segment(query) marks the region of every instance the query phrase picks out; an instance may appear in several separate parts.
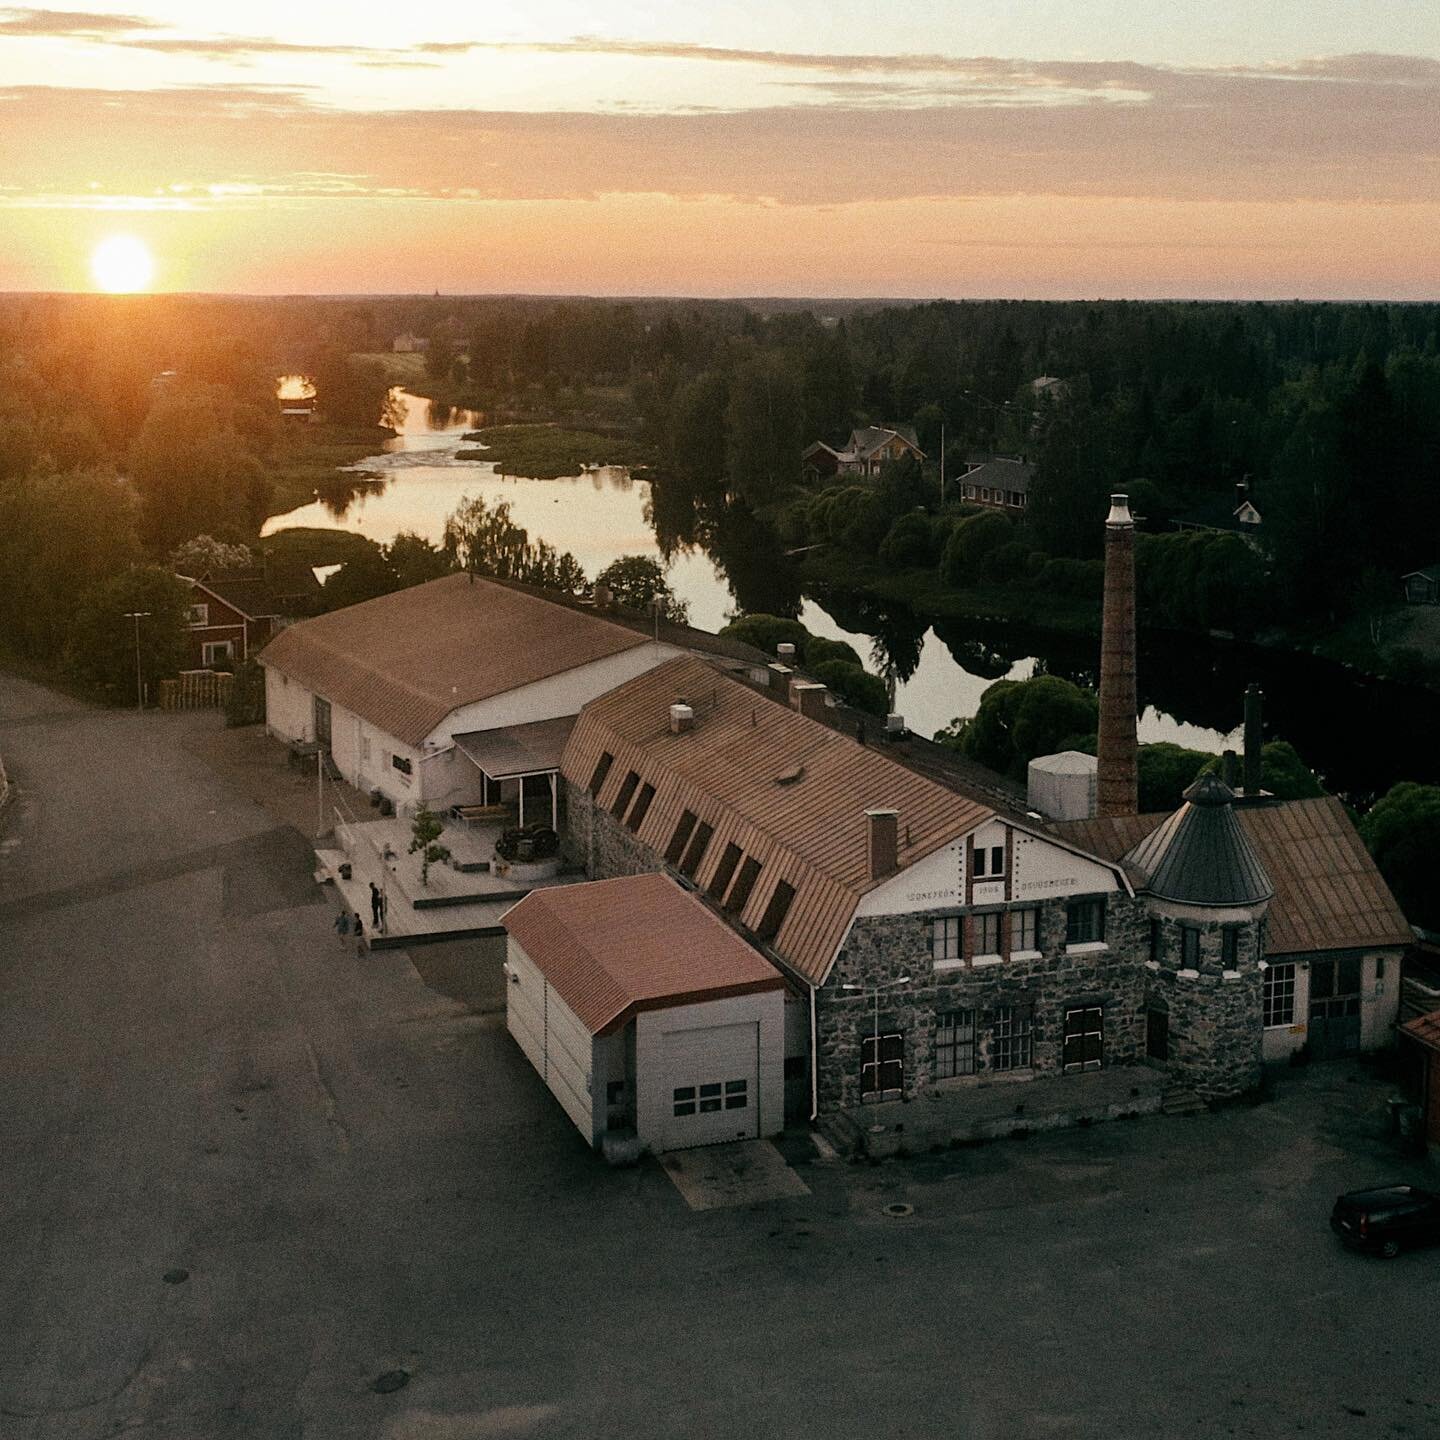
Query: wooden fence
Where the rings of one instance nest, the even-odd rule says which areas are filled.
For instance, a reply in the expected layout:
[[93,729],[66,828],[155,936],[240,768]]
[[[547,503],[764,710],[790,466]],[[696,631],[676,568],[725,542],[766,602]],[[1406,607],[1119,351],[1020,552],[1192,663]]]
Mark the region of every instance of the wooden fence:
[[226,704],[235,678],[227,672],[196,671],[183,673],[175,679],[162,679],[159,683],[159,707],[165,710],[187,710],[222,707]]

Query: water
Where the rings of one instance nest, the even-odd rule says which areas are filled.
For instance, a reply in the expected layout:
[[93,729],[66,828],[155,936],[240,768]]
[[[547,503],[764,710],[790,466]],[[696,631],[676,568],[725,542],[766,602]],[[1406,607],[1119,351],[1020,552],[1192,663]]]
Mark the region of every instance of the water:
[[[738,609],[781,611],[799,602],[801,620],[812,632],[852,644],[868,668],[895,679],[897,709],[916,732],[929,735],[959,716],[974,715],[985,688],[999,678],[1024,679],[1043,671],[1094,686],[1099,640],[976,622],[930,625],[905,612],[851,595],[801,594],[795,564],[761,526],[738,534],[692,534],[686,518],[657,513],[651,484],[617,467],[555,481],[501,477],[489,463],[457,460],[463,434],[484,422],[479,414],[437,406],[402,391],[396,394],[398,433],[381,454],[352,467],[357,486],[267,521],[263,534],[294,526],[341,527],[386,544],[404,530],[439,542],[446,518],[465,496],[509,500],[514,518],[531,536],[573,553],[590,576],[623,554],[651,554],[666,563],[671,584],[699,628],[718,630]],[[1140,737],[1212,752],[1239,745],[1243,688],[1252,679],[1267,689],[1267,735],[1283,735],[1339,791],[1362,801],[1400,779],[1436,779],[1440,704],[1432,693],[1366,681],[1312,658],[1182,636],[1142,634],[1139,657]]]

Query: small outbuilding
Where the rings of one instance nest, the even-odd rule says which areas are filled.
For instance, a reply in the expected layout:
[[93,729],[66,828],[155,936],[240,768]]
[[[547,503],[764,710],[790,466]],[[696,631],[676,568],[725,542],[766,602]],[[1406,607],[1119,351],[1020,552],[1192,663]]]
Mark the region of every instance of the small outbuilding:
[[1415,1073],[1420,1099],[1424,1137],[1429,1146],[1440,1148],[1440,1010],[1414,1018],[1399,1027],[1402,1040],[1418,1062]]
[[664,874],[645,874],[533,891],[507,912],[507,1028],[588,1142],[600,1148],[608,1135],[630,1137],[656,1152],[777,1134],[784,1125],[784,1003],[786,982],[773,966],[692,893]]

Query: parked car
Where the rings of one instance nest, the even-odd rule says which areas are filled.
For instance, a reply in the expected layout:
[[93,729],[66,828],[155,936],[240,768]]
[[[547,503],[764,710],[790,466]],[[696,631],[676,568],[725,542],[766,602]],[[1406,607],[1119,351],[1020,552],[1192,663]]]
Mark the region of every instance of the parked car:
[[1331,1227],[1346,1245],[1391,1259],[1409,1246],[1440,1242],[1440,1195],[1406,1184],[1396,1184],[1347,1193],[1337,1198],[1331,1216]]

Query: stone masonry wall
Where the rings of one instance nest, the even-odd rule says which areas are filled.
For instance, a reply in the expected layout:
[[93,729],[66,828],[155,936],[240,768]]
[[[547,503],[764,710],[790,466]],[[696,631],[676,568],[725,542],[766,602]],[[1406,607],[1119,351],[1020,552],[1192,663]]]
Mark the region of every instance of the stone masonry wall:
[[606,810],[598,806],[587,789],[565,780],[565,833],[562,839],[562,847],[567,859],[582,866],[589,879],[605,879],[659,871],[664,868],[662,858],[643,844]]
[[[1145,971],[1141,963],[1148,940],[1148,913],[1141,902],[1115,893],[1107,897],[1105,947],[1065,950],[1065,901],[1056,899],[1039,905],[1039,956],[935,970],[930,940],[935,913],[857,919],[827,984],[817,992],[820,1109],[847,1108],[860,1103],[861,1042],[874,1028],[878,983],[880,1031],[904,1034],[905,1093],[925,1094],[939,1084],[947,1088],[1031,1078],[1060,1072],[1065,1009],[1094,1004],[1104,1006],[1103,1064],[1107,1067],[1140,1062],[1145,1052]],[[934,1043],[937,1015],[963,1009],[976,1011],[976,1073],[973,1078],[936,1080]],[[989,1067],[989,1017],[998,1006],[1032,1006],[1032,1067],[999,1074]],[[845,992],[845,983],[865,988]],[[908,984],[894,984],[908,974]]]
[[[1264,946],[1264,920],[1254,919],[1234,925],[1238,937],[1235,966],[1227,971],[1221,961],[1221,935],[1228,925],[1188,915],[1177,916],[1156,903],[1160,943],[1157,956],[1147,961],[1147,1005],[1169,1012],[1168,1071],[1206,1100],[1234,1097],[1253,1088],[1260,1081],[1263,1037],[1261,960]],[[1185,924],[1201,932],[1199,964],[1188,968],[1182,965],[1181,930]]]

